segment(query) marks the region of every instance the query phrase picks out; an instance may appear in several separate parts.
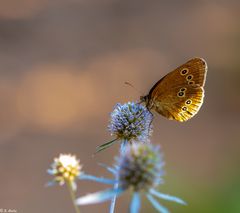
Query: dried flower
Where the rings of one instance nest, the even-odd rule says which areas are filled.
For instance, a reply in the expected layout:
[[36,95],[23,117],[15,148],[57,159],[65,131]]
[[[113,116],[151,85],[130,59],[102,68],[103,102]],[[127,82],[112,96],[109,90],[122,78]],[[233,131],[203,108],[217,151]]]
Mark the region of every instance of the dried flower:
[[54,181],[52,182],[60,183],[58,184],[62,185],[66,182],[70,183],[72,185],[73,189],[76,189],[76,186],[75,181],[76,177],[80,175],[82,167],[80,164],[80,161],[76,159],[76,156],[69,154],[60,154],[59,157],[54,159],[54,161],[51,166],[51,169],[48,170],[48,173],[54,176]]

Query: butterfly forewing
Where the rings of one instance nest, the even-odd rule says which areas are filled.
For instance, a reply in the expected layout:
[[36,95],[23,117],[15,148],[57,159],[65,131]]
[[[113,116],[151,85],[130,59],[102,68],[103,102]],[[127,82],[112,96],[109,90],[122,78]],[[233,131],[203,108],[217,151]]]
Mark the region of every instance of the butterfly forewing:
[[203,103],[204,91],[203,87],[205,83],[206,74],[207,70],[207,64],[203,59],[199,58],[195,58],[190,60],[165,76],[155,84],[149,93],[147,106],[151,109],[153,109],[162,115],[169,119],[173,119],[179,121],[185,121],[189,119],[195,115],[198,111]]

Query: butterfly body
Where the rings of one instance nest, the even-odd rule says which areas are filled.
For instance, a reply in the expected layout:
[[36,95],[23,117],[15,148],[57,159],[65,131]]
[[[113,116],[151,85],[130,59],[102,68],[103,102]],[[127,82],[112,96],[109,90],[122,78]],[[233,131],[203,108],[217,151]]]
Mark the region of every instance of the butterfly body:
[[150,111],[153,110],[167,118],[171,120],[176,120],[181,122],[187,120],[191,118],[197,113],[201,106],[203,102],[204,94],[204,87],[207,70],[207,64],[203,59],[199,58],[193,58],[187,62],[166,75],[155,84],[149,92],[149,94],[140,98],[142,102],[145,102],[147,107]]

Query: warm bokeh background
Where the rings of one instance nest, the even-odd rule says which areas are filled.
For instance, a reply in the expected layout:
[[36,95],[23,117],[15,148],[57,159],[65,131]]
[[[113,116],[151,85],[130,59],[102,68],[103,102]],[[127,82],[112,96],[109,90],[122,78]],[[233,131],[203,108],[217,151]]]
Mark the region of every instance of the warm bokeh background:
[[[166,165],[165,185],[161,186],[160,191],[181,197],[189,203],[186,207],[162,201],[172,212],[189,213],[240,213],[240,127],[239,122],[240,94],[240,63],[239,59],[240,39],[240,3],[236,0],[161,1],[93,0],[8,0],[0,2],[0,159],[1,183],[0,208],[17,209],[19,213],[65,212],[74,213],[72,205],[65,187],[44,188],[44,184],[52,178],[46,172],[54,157],[62,153],[74,153],[80,158],[86,172],[96,175],[104,175],[110,177],[96,162],[102,162],[111,164],[118,151],[117,145],[93,158],[91,158],[96,146],[111,139],[107,129],[109,114],[117,102],[123,103],[129,100],[138,100],[139,93],[123,84],[125,80],[134,84],[137,89],[146,93],[155,82],[165,74],[194,56],[200,56],[207,60],[209,68],[206,85],[206,96],[204,105],[196,117],[185,123],[169,121],[160,116],[156,116],[154,123],[153,143],[161,144],[165,155]],[[97,191],[106,187],[99,184],[87,182],[79,182],[79,194]],[[82,213],[107,212],[108,204],[82,207]],[[116,212],[127,213],[128,197],[121,197],[118,201]],[[156,211],[145,201],[141,212],[154,212]]]

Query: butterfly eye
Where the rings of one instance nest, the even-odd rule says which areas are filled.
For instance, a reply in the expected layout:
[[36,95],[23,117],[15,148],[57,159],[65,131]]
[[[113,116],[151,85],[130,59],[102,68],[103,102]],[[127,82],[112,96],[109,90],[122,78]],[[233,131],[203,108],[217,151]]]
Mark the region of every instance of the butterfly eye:
[[187,107],[185,106],[183,106],[182,109],[183,111],[187,111]]
[[193,75],[189,75],[186,77],[187,81],[191,80],[193,77]]
[[187,105],[190,105],[192,102],[190,99],[185,102]]
[[183,92],[179,92],[178,95],[180,97],[184,97],[185,93]]
[[182,69],[180,73],[182,74],[180,75],[185,75],[190,71],[186,68]]
[[195,82],[193,81],[189,81],[188,84],[191,85],[195,84]]
[[185,88],[181,88],[180,91],[184,92],[184,91],[188,90]]

